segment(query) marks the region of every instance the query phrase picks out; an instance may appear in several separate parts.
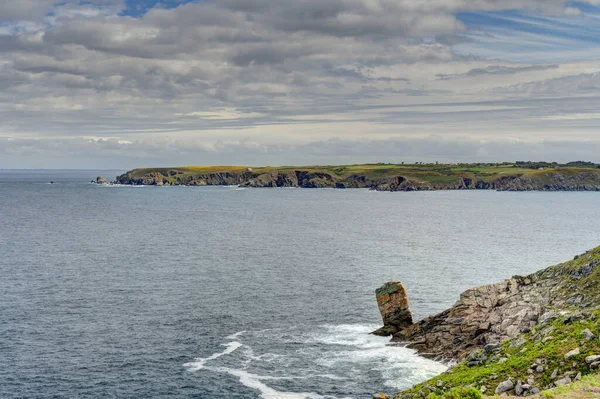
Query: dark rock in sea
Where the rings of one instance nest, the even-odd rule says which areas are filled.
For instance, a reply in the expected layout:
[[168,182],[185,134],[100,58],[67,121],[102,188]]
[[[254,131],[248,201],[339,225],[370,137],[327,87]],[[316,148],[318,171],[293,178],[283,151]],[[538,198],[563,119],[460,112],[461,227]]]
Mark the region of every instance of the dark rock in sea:
[[104,177],[100,176],[98,176],[93,182],[97,184],[107,184],[108,182]]
[[412,313],[409,309],[408,297],[406,291],[401,282],[395,281],[385,284],[376,290],[376,296],[379,309],[383,320],[384,326],[372,333],[378,335],[387,336],[392,335],[404,329],[413,325]]

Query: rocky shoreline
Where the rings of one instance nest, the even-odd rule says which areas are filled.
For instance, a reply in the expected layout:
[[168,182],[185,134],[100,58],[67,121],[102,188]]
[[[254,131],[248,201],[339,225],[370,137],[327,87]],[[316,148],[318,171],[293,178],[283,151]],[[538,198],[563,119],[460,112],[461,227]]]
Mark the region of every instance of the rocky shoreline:
[[255,171],[251,168],[221,172],[188,174],[175,169],[156,169],[144,171],[134,170],[117,177],[115,184],[164,186],[177,185],[194,186],[237,185],[241,187],[261,187],[334,188],[342,189],[353,188],[366,188],[377,191],[392,191],[472,190],[523,191],[600,191],[600,169],[558,170],[551,170],[534,173],[503,175],[496,177],[475,177],[457,176],[445,177],[438,182],[437,175],[417,177],[395,173],[379,175],[354,173],[340,176],[323,171],[295,169],[283,170]]
[[392,342],[412,348],[425,357],[454,362],[456,366],[443,375],[396,396],[404,399],[424,397],[431,393],[441,394],[448,389],[459,387],[475,387],[483,393],[510,393],[520,396],[535,394],[543,390],[570,383],[600,369],[600,327],[597,321],[600,317],[600,246],[569,261],[526,276],[515,276],[502,282],[473,288],[464,292],[452,308],[417,322],[413,322],[405,287],[398,281],[386,283],[376,291],[377,302],[385,325],[373,333],[393,337]]

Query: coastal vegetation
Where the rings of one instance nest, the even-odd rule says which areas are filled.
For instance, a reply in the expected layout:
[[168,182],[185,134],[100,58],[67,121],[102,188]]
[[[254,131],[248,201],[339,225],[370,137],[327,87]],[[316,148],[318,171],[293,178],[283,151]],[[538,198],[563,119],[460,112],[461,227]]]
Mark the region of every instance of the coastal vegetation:
[[[423,354],[456,363],[447,372],[397,394],[394,399],[447,398],[461,391],[464,398],[471,398],[473,389],[484,395],[508,395],[558,399],[600,397],[600,289],[600,246],[569,261],[524,277],[516,276],[501,283],[474,288],[465,292],[453,308],[393,333],[393,340],[413,348]],[[400,305],[395,311],[405,321],[408,302],[403,297],[400,289],[397,299],[390,298]],[[379,290],[378,303],[382,302]],[[394,312],[387,306],[386,312]]]
[[315,166],[265,166],[259,167],[237,166],[190,166],[159,168],[145,168],[135,169],[117,177],[116,182],[122,184],[145,185],[187,185],[194,186],[217,185],[238,185],[252,187],[352,188],[368,188],[380,191],[411,191],[453,189],[485,189],[515,191],[600,191],[600,165],[579,161],[565,164],[538,162],[447,164],[432,163],[398,164],[379,163],[373,164]]

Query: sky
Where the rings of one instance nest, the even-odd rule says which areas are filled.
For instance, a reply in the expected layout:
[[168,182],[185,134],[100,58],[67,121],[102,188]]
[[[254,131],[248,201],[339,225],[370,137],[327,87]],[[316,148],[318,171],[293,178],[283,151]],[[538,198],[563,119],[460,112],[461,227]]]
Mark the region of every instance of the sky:
[[293,165],[377,162],[483,162],[529,160],[565,162],[575,160],[600,161],[600,0],[571,1],[553,0],[145,0],[0,0],[0,168],[77,168],[128,169],[136,167],[191,165]]

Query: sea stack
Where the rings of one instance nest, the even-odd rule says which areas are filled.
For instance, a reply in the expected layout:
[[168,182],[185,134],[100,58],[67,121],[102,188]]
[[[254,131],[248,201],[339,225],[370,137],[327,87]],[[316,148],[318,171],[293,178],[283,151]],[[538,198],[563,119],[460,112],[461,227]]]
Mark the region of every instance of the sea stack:
[[373,334],[383,336],[390,336],[414,324],[412,314],[409,309],[409,303],[406,291],[401,282],[397,281],[393,281],[385,284],[376,290],[376,296],[379,309],[385,326],[373,332]]

